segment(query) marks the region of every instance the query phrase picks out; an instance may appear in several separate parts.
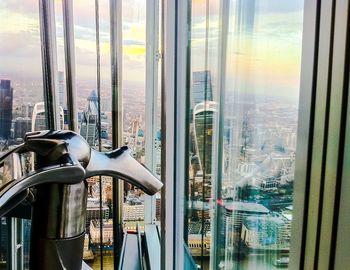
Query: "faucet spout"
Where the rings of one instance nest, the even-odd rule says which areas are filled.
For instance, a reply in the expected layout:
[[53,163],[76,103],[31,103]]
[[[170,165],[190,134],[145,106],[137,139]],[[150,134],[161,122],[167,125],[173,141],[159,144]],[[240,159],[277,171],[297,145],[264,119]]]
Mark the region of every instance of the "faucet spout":
[[94,150],[91,150],[91,155],[89,163],[86,169],[86,177],[89,177],[99,175],[105,175],[121,179],[131,183],[132,184],[137,186],[143,190],[149,195],[153,195],[161,189],[163,185],[161,181],[155,176],[145,167],[130,155],[130,151],[128,147],[122,147],[110,152],[98,152]]

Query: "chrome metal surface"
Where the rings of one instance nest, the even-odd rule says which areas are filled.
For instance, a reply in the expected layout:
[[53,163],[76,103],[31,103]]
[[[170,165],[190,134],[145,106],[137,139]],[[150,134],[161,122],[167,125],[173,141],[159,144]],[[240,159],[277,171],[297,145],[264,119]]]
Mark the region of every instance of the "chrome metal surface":
[[48,183],[59,183],[72,184],[81,182],[85,175],[85,172],[83,168],[80,164],[63,164],[54,166],[46,167],[31,173],[18,179],[14,178],[6,183],[6,185],[1,188],[0,193],[0,209],[6,206],[7,203],[18,194],[19,194],[29,188],[38,185]]
[[[48,184],[38,186],[36,200],[33,205],[33,220],[32,222],[35,227],[35,235],[40,236],[40,238],[55,239],[64,239],[74,237],[85,232],[85,222],[87,203],[87,188],[84,182],[80,182],[74,185]],[[71,176],[66,175],[66,179],[71,179]]]
[[137,161],[130,155],[130,150],[126,147],[122,147],[111,152],[107,152],[103,153],[91,150],[91,156],[90,161],[86,169],[86,177],[89,177],[97,175],[105,175],[113,177],[122,179],[131,183],[139,187],[149,195],[153,195],[160,190],[163,185],[147,168],[142,165]]
[[[48,200],[45,204],[50,204],[52,199],[57,201],[55,202],[59,207],[54,209],[61,218],[57,219],[60,223],[61,229],[58,229],[60,237],[70,235],[74,229],[67,227],[81,228],[79,220],[74,221],[80,215],[85,216],[81,209],[86,203],[86,190],[82,179],[97,175],[106,175],[125,180],[143,189],[147,194],[152,195],[159,191],[163,185],[149,170],[135,160],[130,154],[130,150],[126,147],[119,148],[111,152],[101,153],[94,150],[90,150],[89,146],[81,136],[71,131],[44,131],[27,135],[25,144],[21,145],[7,154],[0,158],[1,177],[0,188],[0,209],[4,207],[15,195],[20,193],[31,187],[46,184],[62,184],[58,186],[49,185],[45,191],[38,187],[38,197],[42,196]],[[27,151],[33,151],[37,153],[36,158],[39,167],[34,171],[24,176],[20,158],[20,154]],[[52,197],[45,197],[50,193]],[[43,195],[39,195],[42,191]]]
[[[44,162],[56,158],[63,150],[57,146],[59,141],[64,142],[68,153],[78,161],[79,161],[86,171],[86,178],[98,175],[106,175],[122,179],[128,181],[144,190],[147,194],[152,195],[159,191],[163,185],[147,168],[142,165],[131,156],[128,147],[122,147],[113,151],[101,153],[91,149],[85,140],[81,136],[74,132],[70,131],[43,131],[32,134],[27,137],[27,144],[30,143],[31,147],[39,147],[43,142],[52,144],[56,144],[56,151],[52,150],[46,156],[45,154]],[[39,150],[45,153],[49,150]]]
[[[85,179],[92,176],[101,175],[106,175],[125,180],[139,187],[151,196],[159,191],[163,184],[147,169],[133,158],[130,154],[130,150],[126,147],[122,147],[111,152],[103,153],[92,150],[85,140],[75,132],[69,131],[44,131],[27,134],[24,143],[0,158],[0,217],[24,200],[28,194],[28,189],[35,186],[36,192],[32,214],[31,253],[30,269],[77,269],[76,264],[80,265],[84,238],[87,196],[87,185]],[[21,163],[21,155],[27,155],[29,151],[35,153],[36,169],[24,175]],[[72,248],[72,254],[68,253],[67,248]]]
[[[68,130],[64,131],[60,130],[61,131],[47,131],[37,132],[30,134],[28,134],[26,140],[32,142],[36,140],[39,142],[39,147],[44,147],[40,143],[44,140],[55,140],[64,142],[66,146],[67,150],[70,154],[74,158],[79,161],[84,168],[88,165],[90,158],[90,147],[86,141],[82,137],[76,133]],[[51,155],[55,152],[51,152]],[[45,158],[48,159],[47,155]],[[28,145],[28,141],[26,144]]]

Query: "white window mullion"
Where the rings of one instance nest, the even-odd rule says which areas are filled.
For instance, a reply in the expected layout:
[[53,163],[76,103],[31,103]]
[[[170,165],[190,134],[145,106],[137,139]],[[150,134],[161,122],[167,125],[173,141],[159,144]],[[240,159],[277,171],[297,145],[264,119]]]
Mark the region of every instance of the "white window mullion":
[[[156,144],[157,124],[156,119],[157,115],[158,93],[158,75],[159,53],[159,0],[148,0],[146,5],[146,75],[145,73],[146,81],[146,93],[145,126],[145,165],[154,173],[156,173]],[[146,195],[145,204],[145,223],[154,223],[156,220],[156,197]]]

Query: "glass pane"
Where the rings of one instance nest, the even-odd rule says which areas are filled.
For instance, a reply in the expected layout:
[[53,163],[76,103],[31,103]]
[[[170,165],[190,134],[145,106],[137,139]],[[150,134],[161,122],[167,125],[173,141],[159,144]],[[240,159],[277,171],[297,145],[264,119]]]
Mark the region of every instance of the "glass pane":
[[10,219],[8,218],[1,218],[0,221],[0,269],[9,269],[10,265],[9,260],[10,262],[10,249],[9,245],[10,241],[9,237],[10,227]]
[[[99,26],[100,68],[100,100],[98,95],[97,66],[96,29],[95,1],[75,1],[73,5],[74,9],[77,74],[78,107],[79,131],[80,135],[85,138],[91,147],[99,151],[111,151],[112,143],[111,89],[110,42],[109,7],[109,1],[99,1]],[[88,188],[88,196],[86,226],[86,230],[83,259],[94,269],[100,269],[102,264],[103,269],[114,269],[113,247],[112,198],[112,178],[106,176],[87,178]]]
[[[143,163],[145,162],[145,88],[146,84],[145,80],[146,68],[145,42],[146,22],[146,1],[142,0],[122,1],[122,36],[123,40],[122,57],[123,66],[122,67],[123,72],[122,76],[123,106],[123,143],[131,149],[134,156],[137,160]],[[123,207],[123,223],[125,230],[136,231],[136,224],[139,224],[139,228],[143,231],[144,223],[144,203],[145,197],[143,192],[135,186],[125,182],[124,187],[125,201]]]
[[188,246],[190,252],[198,266],[204,269],[208,269],[209,265],[211,241],[212,213],[210,210],[212,200],[213,172],[213,162],[212,157],[214,153],[214,121],[218,109],[218,105],[216,101],[218,80],[218,61],[219,53],[218,49],[219,31],[219,2],[193,1],[191,9],[191,37],[190,42],[191,46],[190,57],[190,67],[188,76],[191,84],[187,86],[189,90],[188,125],[188,176],[185,188],[187,199],[187,209],[185,219],[185,240]]
[[[38,114],[36,108],[43,107],[43,87],[41,51],[38,1],[34,0],[16,2],[5,0],[1,0],[0,5],[0,57],[1,61],[0,72],[0,155],[5,152],[23,142],[24,137],[26,133],[35,130],[46,129],[44,111]],[[9,260],[11,257],[15,258],[14,263],[22,269],[29,269],[29,258],[30,224],[30,220],[13,219],[13,231],[11,231],[11,222],[10,218],[1,218],[0,269],[7,269],[14,268],[15,265],[9,266]],[[12,233],[17,243],[10,243]],[[10,247],[17,254],[10,254]],[[15,244],[24,244],[16,246],[19,248],[13,248]]]
[[66,84],[65,67],[65,60],[64,41],[63,18],[62,1],[55,1],[55,11],[56,33],[57,55],[57,64],[58,68],[57,75],[57,80],[58,86],[57,84],[58,92],[57,90],[59,108],[63,122],[63,124],[61,120],[61,129],[68,129],[67,100]]
[[293,189],[297,125],[303,8],[303,1],[281,1],[235,0],[231,1],[193,1],[191,19],[191,48],[190,69],[187,74],[191,77],[190,91],[189,128],[188,171],[187,194],[188,198],[185,224],[186,232],[185,239],[196,262],[203,269],[275,269],[288,266],[293,208]]

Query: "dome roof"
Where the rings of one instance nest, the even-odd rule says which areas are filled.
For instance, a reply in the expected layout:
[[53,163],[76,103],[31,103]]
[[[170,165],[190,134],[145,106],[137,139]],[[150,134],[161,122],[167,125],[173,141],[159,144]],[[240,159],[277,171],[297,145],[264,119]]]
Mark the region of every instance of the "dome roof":
[[90,93],[89,97],[86,99],[89,101],[96,101],[97,103],[98,99],[95,89],[94,91],[93,89]]

